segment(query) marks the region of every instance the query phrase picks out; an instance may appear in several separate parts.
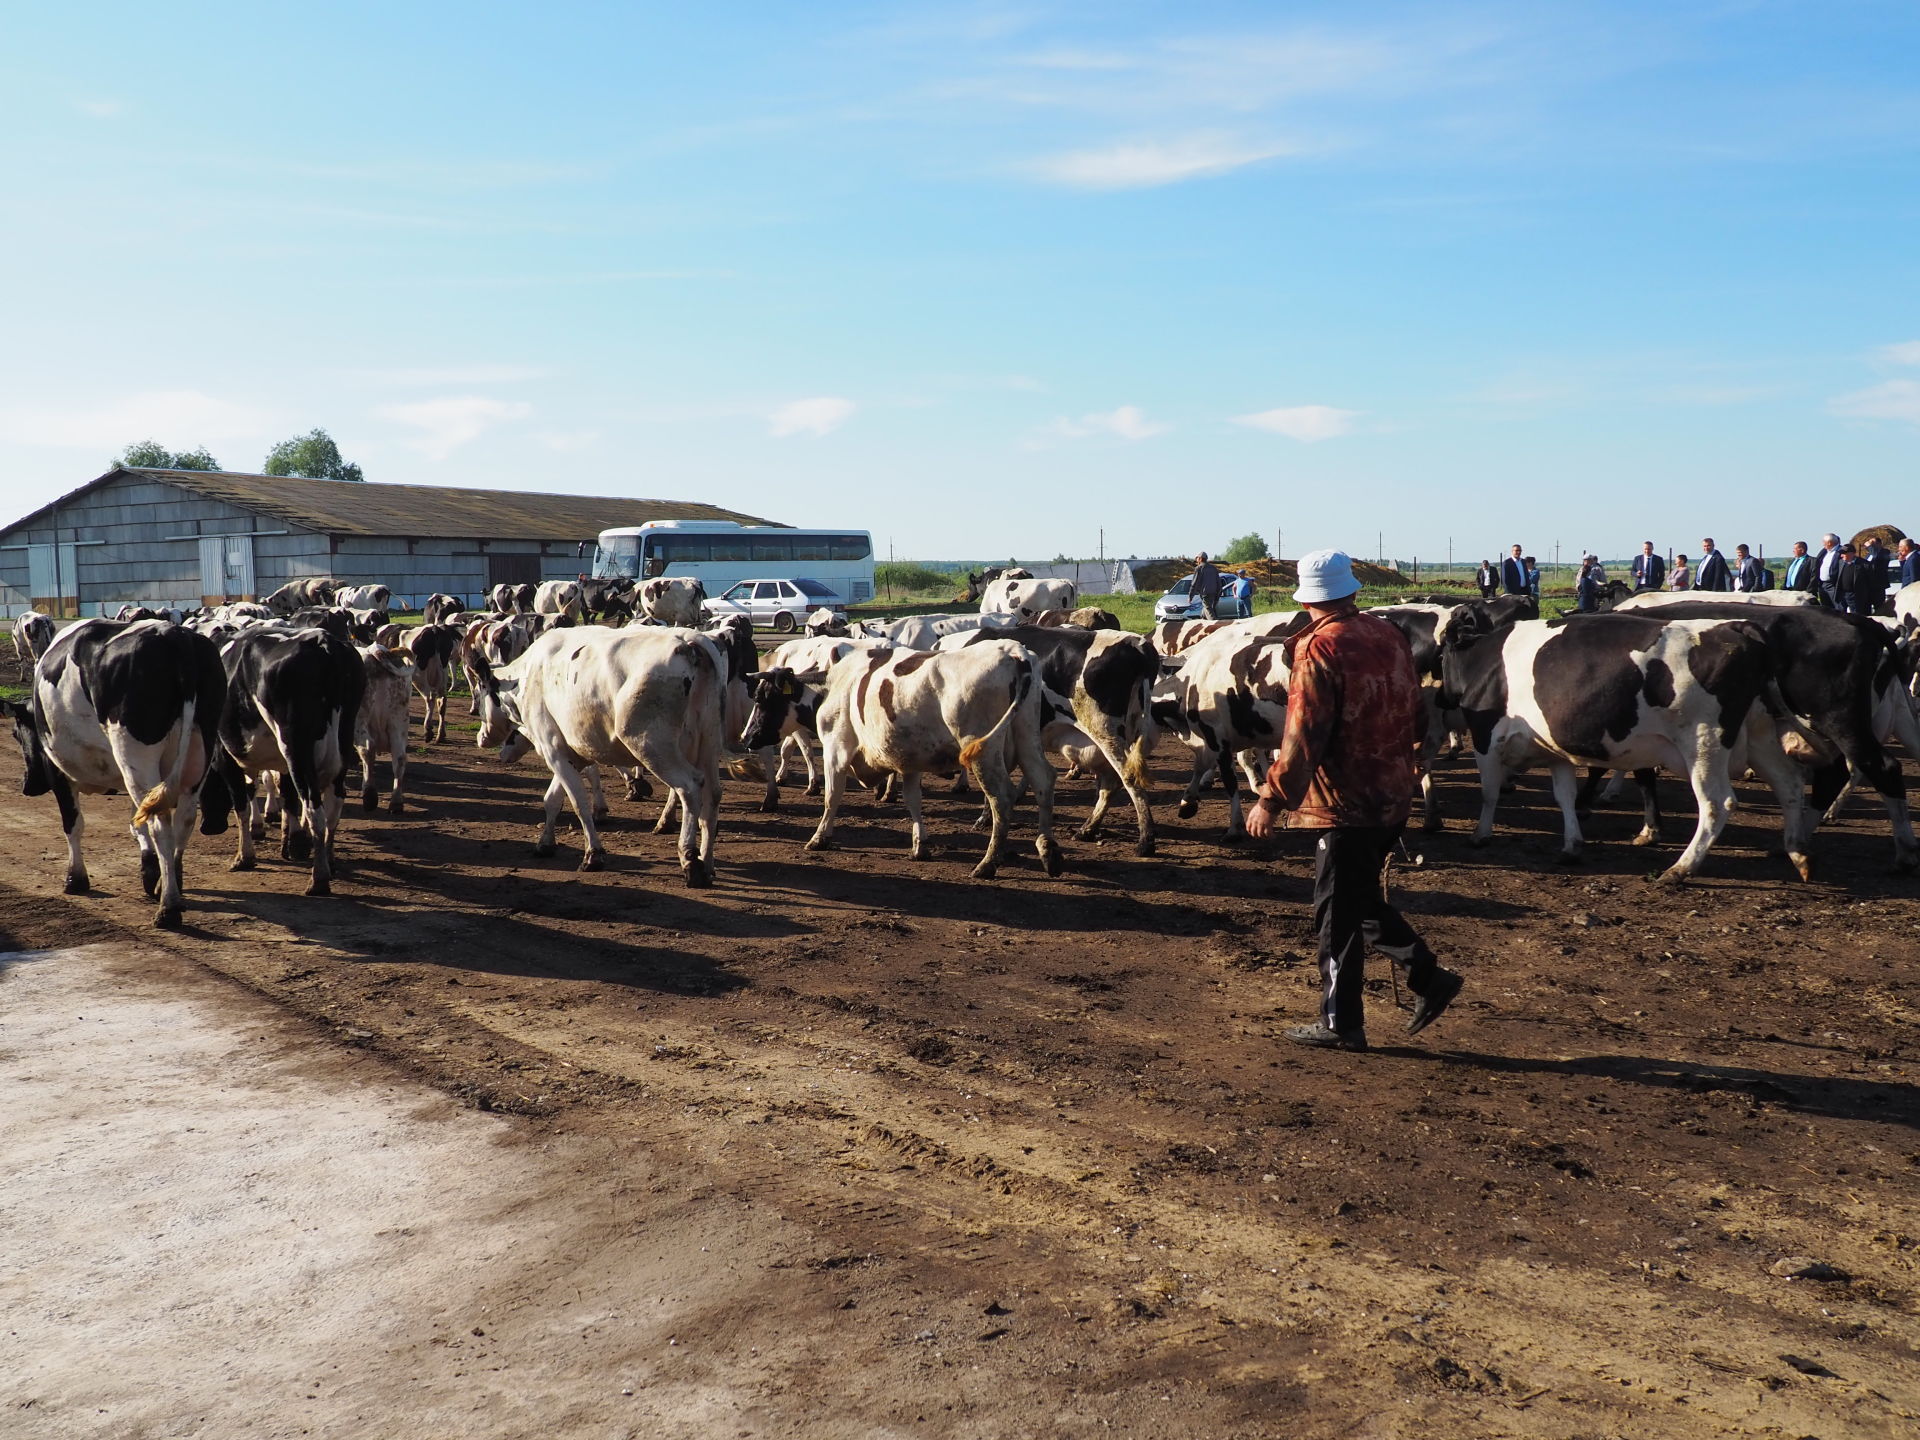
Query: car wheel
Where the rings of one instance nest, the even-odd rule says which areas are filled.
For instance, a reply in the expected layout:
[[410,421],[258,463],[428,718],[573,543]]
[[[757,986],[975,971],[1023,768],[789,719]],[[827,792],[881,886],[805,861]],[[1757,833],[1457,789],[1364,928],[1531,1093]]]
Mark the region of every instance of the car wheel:
[[783,634],[789,634],[795,631],[797,624],[796,620],[792,612],[783,610],[775,614],[773,618],[773,629],[777,632]]

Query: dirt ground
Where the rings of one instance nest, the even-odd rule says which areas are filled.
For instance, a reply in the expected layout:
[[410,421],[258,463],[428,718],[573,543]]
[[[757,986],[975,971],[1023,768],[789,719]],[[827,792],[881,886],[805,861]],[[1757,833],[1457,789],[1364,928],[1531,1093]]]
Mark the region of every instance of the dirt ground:
[[[982,846],[969,798],[930,797],[937,857],[910,863],[902,815],[857,799],[830,856],[805,855],[815,802],[759,814],[757,785],[729,785],[714,890],[685,891],[652,806],[615,800],[607,870],[581,875],[574,831],[549,860],[531,855],[543,780],[533,761],[506,771],[463,735],[414,759],[407,816],[349,814],[334,898],[307,899],[297,866],[227,874],[230,840],[195,840],[184,932],[150,932],[120,797],[88,802],[95,895],[66,899],[52,802],[17,798],[18,754],[0,748],[1,949],[105,944],[117,986],[144,996],[213,974],[234,1006],[271,1000],[223,1065],[319,1074],[309,1103],[326,1113],[345,1085],[425,1084],[485,1115],[414,1106],[415,1124],[471,1127],[446,1214],[487,1266],[438,1311],[414,1287],[394,1301],[408,1325],[334,1336],[285,1373],[246,1325],[224,1333],[224,1391],[201,1429],[88,1430],[88,1416],[38,1409],[34,1433],[380,1435],[413,1413],[436,1435],[1051,1436],[1911,1436],[1920,1413],[1919,879],[1892,875],[1885,813],[1862,802],[1818,840],[1819,876],[1806,886],[1767,853],[1774,813],[1751,789],[1700,882],[1671,890],[1646,879],[1679,848],[1632,849],[1638,807],[1596,814],[1585,866],[1563,869],[1543,776],[1505,803],[1495,845],[1470,849],[1460,820],[1393,877],[1399,902],[1469,986],[1445,1021],[1407,1044],[1383,968],[1370,983],[1372,1054],[1305,1053],[1276,1038],[1314,1008],[1305,839],[1226,847],[1218,791],[1190,823],[1165,816],[1159,857],[1136,859],[1125,820],[1100,844],[1070,839],[1091,795],[1062,785],[1069,872],[1049,882],[1028,849],[992,883],[966,877]],[[312,1428],[281,1381],[350,1372],[353,1395]],[[403,1236],[359,1251],[358,1286],[409,1261]],[[1472,770],[1457,760],[1443,774],[1453,815],[1468,811]],[[119,1339],[79,1326],[58,1343],[115,1354]],[[258,1127],[308,1144],[297,1104]],[[281,1415],[279,1430],[221,1428],[239,1413]],[[28,1356],[55,1332],[8,1326]],[[74,1278],[52,1263],[36,1283],[60,1293]],[[1683,790],[1666,788],[1669,817],[1691,816]]]

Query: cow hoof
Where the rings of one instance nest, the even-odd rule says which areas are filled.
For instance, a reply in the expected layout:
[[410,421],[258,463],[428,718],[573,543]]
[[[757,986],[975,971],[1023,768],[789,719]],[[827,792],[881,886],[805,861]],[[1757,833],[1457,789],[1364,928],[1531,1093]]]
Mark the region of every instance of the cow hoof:
[[1197,813],[1198,805],[1197,800],[1189,799],[1183,799],[1180,803],[1176,812],[1179,818],[1186,819],[1191,818]]
[[235,858],[228,867],[231,872],[245,872],[255,870],[257,861],[247,858]]
[[1096,839],[1098,834],[1098,828],[1090,824],[1082,827],[1074,833],[1077,841],[1088,841]]
[[820,852],[834,848],[834,841],[815,838],[806,842],[804,849],[810,852]]
[[711,868],[703,862],[696,861],[683,867],[686,886],[691,889],[704,888],[712,888],[714,881]]
[[931,859],[933,855],[933,849],[929,844],[910,848],[910,859],[917,861],[925,861]]
[[596,825],[604,824],[610,820],[611,816],[611,810],[604,808],[593,811],[592,818]]
[[169,908],[162,908],[156,913],[153,923],[155,928],[174,930],[181,928],[183,913],[179,906]]
[[84,875],[69,875],[65,881],[64,893],[71,895],[82,895],[90,893],[90,879]]
[[140,869],[143,892],[150,900],[158,895],[160,881],[160,866],[157,856],[145,853],[141,858]]
[[1245,831],[1228,830],[1222,837],[1221,843],[1228,845],[1238,845],[1246,839]]
[[1445,820],[1437,814],[1430,814],[1423,821],[1422,828],[1425,833],[1435,833],[1442,832],[1445,828]]
[[604,852],[596,851],[588,851],[583,856],[578,868],[582,871],[590,872],[601,871],[604,867]]
[[370,813],[378,809],[378,800],[376,794],[368,793],[363,795],[361,803],[364,811]]
[[1643,847],[1655,844],[1659,839],[1657,833],[1643,828],[1630,842],[1634,846]]
[[325,897],[331,895],[330,880],[315,878],[303,893],[310,897]]
[[1134,854],[1140,857],[1151,857],[1155,855],[1157,850],[1155,837],[1146,836],[1139,839],[1136,845]]
[[822,793],[822,789],[821,784],[817,783],[810,783],[802,792],[804,796],[809,797],[818,798]]
[[768,797],[763,800],[758,808],[761,813],[776,813],[779,808],[779,802],[777,797]]
[[293,832],[284,848],[284,858],[297,862],[309,860],[313,853],[311,839],[303,832]]
[[1050,844],[1041,848],[1040,855],[1047,876],[1057,878],[1064,871],[1064,855],[1058,844]]
[[1476,834],[1471,837],[1470,844],[1475,848],[1484,848],[1491,843],[1491,835],[1486,835]]
[[1687,873],[1676,867],[1672,867],[1655,877],[1653,882],[1658,885],[1669,886],[1677,886],[1683,884],[1688,878]]
[[1812,866],[1810,858],[1803,854],[1792,854],[1787,857],[1799,878],[1803,882],[1810,882],[1812,878]]
[[1563,850],[1556,855],[1556,863],[1569,866],[1582,864],[1584,859],[1583,854],[1577,850]]
[[405,806],[403,800],[399,797],[393,797],[388,803],[387,809],[389,814],[393,816],[398,816],[404,814]]
[[651,785],[641,782],[629,781],[626,791],[628,800],[639,802],[652,798],[653,792]]
[[1907,849],[1901,851],[1897,854],[1894,867],[1895,873],[1909,873],[1920,867],[1920,850]]
[[984,880],[996,878],[997,870],[997,865],[983,861],[971,872],[972,878]]
[[545,858],[553,856],[556,852],[556,846],[552,843],[537,843],[533,848],[533,853],[536,857]]

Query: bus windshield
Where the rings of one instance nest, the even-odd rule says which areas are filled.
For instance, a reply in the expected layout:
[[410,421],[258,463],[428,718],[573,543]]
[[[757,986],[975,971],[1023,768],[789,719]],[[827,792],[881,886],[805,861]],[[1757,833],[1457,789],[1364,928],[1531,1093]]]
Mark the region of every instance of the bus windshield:
[[640,571],[639,549],[640,541],[638,536],[607,535],[602,537],[598,544],[594,568],[594,575],[604,578],[624,577],[638,580]]

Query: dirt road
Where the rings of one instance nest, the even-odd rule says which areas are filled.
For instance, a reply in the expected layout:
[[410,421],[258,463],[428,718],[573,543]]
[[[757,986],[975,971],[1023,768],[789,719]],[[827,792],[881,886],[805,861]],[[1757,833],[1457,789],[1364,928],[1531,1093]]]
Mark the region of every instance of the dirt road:
[[[913,865],[897,815],[856,803],[834,855],[805,856],[811,801],[762,817],[752,785],[730,786],[715,890],[683,891],[652,809],[616,801],[608,870],[576,874],[577,848],[531,856],[540,777],[450,744],[411,769],[417,813],[349,819],[335,899],[305,899],[293,866],[228,876],[225,841],[196,841],[184,934],[140,933],[129,984],[210,971],[274,1001],[292,1018],[248,1043],[272,1064],[378,1063],[492,1113],[461,1116],[567,1168],[578,1199],[545,1188],[515,1254],[592,1255],[596,1284],[637,1306],[663,1287],[686,1298],[673,1323],[726,1419],[750,1435],[1909,1435],[1920,1412],[1920,1116],[1914,1084],[1920,882],[1884,874],[1892,845],[1865,804],[1819,844],[1823,879],[1800,886],[1765,852],[1772,812],[1751,792],[1699,885],[1650,887],[1654,856],[1627,846],[1638,812],[1596,816],[1588,866],[1557,868],[1544,787],[1529,779],[1484,852],[1450,832],[1395,877],[1400,901],[1471,987],[1442,1026],[1403,1046],[1384,977],[1370,995],[1376,1051],[1366,1056],[1298,1052],[1275,1035],[1312,1012],[1305,844],[1225,848],[1217,794],[1193,822],[1168,824],[1158,859],[1135,859],[1128,835],[1069,845],[1070,873],[1048,882],[1028,854],[985,885],[965,878],[981,847],[966,800],[931,799],[940,855]],[[0,815],[9,949],[143,930],[146,918],[119,799],[91,802],[95,896],[59,897],[60,845],[50,804],[15,800]],[[509,1379],[480,1382],[467,1434],[519,1433],[507,1394],[588,1434],[668,1433],[590,1406],[649,1343],[632,1331],[515,1357]],[[606,1237],[710,1221],[723,1243],[663,1279]],[[529,1284],[505,1305],[532,1331],[563,1328],[554,1287]],[[403,1352],[383,1352],[364,1383],[405,1389]],[[478,1185],[546,1184],[480,1163]],[[1445,776],[1458,814],[1467,774]],[[1090,796],[1061,787],[1075,820]]]

